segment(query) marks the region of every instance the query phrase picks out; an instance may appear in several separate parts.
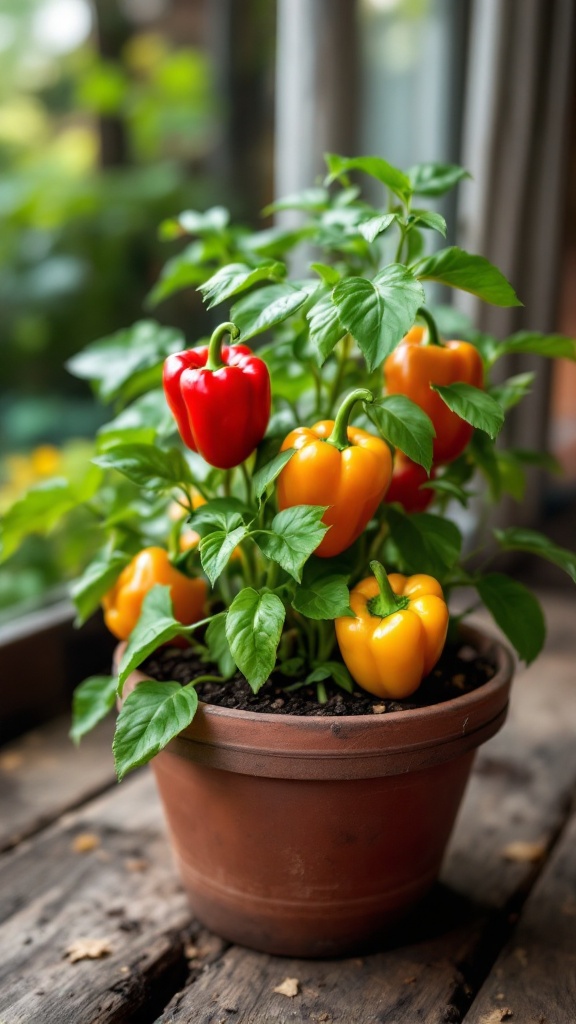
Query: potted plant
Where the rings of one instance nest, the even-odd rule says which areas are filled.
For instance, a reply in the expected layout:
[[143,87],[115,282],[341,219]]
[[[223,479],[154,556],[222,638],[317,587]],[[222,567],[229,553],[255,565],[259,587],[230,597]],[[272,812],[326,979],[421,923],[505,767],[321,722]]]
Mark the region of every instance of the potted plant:
[[[121,700],[113,748],[119,777],[152,760],[183,880],[200,919],[228,938],[276,953],[317,956],[348,951],[375,937],[424,893],[436,876],[477,745],[498,730],[505,718],[512,665],[507,648],[450,617],[447,603],[458,587],[472,588],[525,662],[533,661],[544,641],[545,625],[538,601],[523,584],[489,567],[496,550],[537,552],[576,577],[574,556],[533,531],[511,527],[464,539],[456,511],[481,497],[521,496],[524,469],[540,457],[494,444],[507,412],[528,394],[533,374],[521,374],[495,384],[492,371],[501,355],[525,352],[576,358],[574,340],[523,331],[503,341],[478,333],[447,308],[431,309],[424,290],[433,282],[468,291],[497,306],[520,304],[510,284],[489,261],[451,246],[426,255],[425,233],[447,231],[442,215],[420,204],[453,188],[466,174],[456,166],[422,164],[404,173],[378,157],[352,158],[328,155],[326,182],[268,208],[302,210],[301,227],[252,231],[230,225],[226,210],[188,211],[161,227],[165,239],[189,238],[185,249],[169,260],[150,298],[157,303],[184,286],[197,286],[208,306],[225,310],[211,336],[188,347],[179,333],[148,319],[88,347],[68,364],[116,413],[98,432],[90,472],[74,480],[56,479],[35,488],[9,510],[3,522],[4,554],[11,554],[25,534],[62,523],[101,537],[100,550],[72,589],[81,622],[103,604],[105,621],[120,641],[114,676],[89,678],[75,692],[72,737],[77,741]],[[372,177],[383,193],[383,206],[372,206],[349,179],[359,173]],[[291,279],[286,258],[300,245],[312,256],[305,278]]]

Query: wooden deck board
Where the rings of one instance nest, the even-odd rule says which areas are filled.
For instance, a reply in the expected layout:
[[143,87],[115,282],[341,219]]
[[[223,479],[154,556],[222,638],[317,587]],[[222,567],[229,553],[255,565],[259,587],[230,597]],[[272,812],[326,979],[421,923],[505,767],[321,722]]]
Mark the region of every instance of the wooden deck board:
[[69,716],[62,716],[2,748],[0,752],[0,851],[7,849],[54,821],[64,812],[84,802],[115,783],[115,775],[111,747],[113,728],[112,718],[103,722],[75,748],[68,736],[70,721]]

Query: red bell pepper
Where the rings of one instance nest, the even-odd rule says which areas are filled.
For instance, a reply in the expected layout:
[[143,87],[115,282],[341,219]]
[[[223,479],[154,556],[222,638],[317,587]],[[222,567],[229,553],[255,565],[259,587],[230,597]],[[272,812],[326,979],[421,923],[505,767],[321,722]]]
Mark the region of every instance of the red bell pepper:
[[385,497],[386,503],[399,502],[407,513],[424,512],[434,498],[434,491],[429,488],[422,489],[422,485],[435,477],[435,471],[433,467],[429,476],[423,466],[415,463],[400,451],[396,451],[394,458],[394,464],[391,482]]
[[170,355],[164,363],[163,380],[165,395],[183,441],[191,450],[196,451],[212,466],[222,469],[229,469],[243,462],[263,438],[269,421],[271,400],[269,373],[265,363],[243,345],[222,346],[222,338],[228,333],[233,341],[239,336],[239,329],[232,323],[224,323],[215,330],[208,345]]

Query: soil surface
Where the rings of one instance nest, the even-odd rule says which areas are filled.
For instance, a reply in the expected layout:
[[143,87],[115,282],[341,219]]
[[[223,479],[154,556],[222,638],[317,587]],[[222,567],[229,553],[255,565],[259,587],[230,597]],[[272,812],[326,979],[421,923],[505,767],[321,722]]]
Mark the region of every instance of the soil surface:
[[[302,687],[294,692],[286,692],[279,679],[272,677],[256,695],[250,689],[244,677],[239,674],[222,683],[207,682],[197,685],[198,696],[206,703],[253,712],[314,716],[364,715],[406,710],[437,704],[471,691],[491,679],[495,673],[495,666],[469,646],[461,645],[446,647],[435,669],[425,678],[417,691],[404,701],[389,700],[375,697],[359,689],[349,694],[326,679],[326,687],[329,700],[325,703],[318,703],[315,686]],[[161,681],[171,680],[186,684],[199,675],[209,674],[212,670],[201,663],[195,651],[167,647],[156,652],[141,666],[141,670],[154,679]],[[291,685],[295,680],[283,679],[284,685]]]

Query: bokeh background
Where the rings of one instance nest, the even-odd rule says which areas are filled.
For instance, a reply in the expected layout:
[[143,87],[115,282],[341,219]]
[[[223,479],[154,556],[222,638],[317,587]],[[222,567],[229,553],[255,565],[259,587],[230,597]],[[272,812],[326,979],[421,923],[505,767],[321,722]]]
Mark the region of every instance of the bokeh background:
[[[453,227],[448,241],[488,256],[510,277],[527,310],[480,310],[471,299],[459,303],[478,325],[502,335],[524,326],[576,335],[576,85],[573,47],[576,13],[570,0],[83,0],[2,0],[0,11],[0,512],[32,483],[81,464],[88,439],[104,416],[85,385],[65,372],[65,361],[89,342],[151,314],[148,299],[165,261],[182,257],[182,243],[159,237],[158,224],[182,210],[227,205],[235,218],[257,225],[262,208],[275,197],[310,185],[322,173],[322,152],[376,153],[401,166],[429,160],[463,163],[474,175],[444,211]],[[549,448],[561,463],[562,477],[535,473],[513,519],[542,527],[561,543],[576,547],[576,367],[560,362],[550,371],[527,358],[515,370],[538,368],[538,386],[511,426],[522,447]],[[56,535],[32,539],[0,568],[0,625],[63,597],[62,579],[73,577],[85,552]],[[205,315],[197,292],[188,287],[155,306],[154,318],[183,328],[191,343],[203,332]]]

